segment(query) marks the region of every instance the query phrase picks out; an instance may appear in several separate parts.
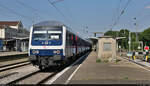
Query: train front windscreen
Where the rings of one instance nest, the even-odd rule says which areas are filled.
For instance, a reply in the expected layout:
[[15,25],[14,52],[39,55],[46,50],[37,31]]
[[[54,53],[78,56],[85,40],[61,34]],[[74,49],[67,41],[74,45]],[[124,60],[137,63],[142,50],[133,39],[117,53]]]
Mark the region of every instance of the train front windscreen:
[[33,29],[32,38],[32,45],[39,45],[37,46],[42,45],[53,46],[62,45],[62,29],[56,28],[52,29],[54,28],[43,29],[35,28]]

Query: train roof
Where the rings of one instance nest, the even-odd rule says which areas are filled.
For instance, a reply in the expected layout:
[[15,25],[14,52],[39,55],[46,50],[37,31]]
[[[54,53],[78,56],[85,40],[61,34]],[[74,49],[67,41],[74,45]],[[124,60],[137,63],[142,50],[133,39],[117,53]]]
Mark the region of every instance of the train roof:
[[[43,21],[33,25],[33,27],[38,27],[36,28],[41,27],[60,27],[65,26],[68,28],[70,27],[67,27],[66,25],[59,21],[56,21],[52,20],[50,21]],[[68,31],[76,35],[84,40],[84,41],[88,42],[90,42],[86,40],[76,34],[75,32],[68,29]]]
[[36,24],[32,25],[35,27],[43,27],[48,26],[55,27],[59,27],[64,26],[64,24],[58,21],[44,21],[40,22]]

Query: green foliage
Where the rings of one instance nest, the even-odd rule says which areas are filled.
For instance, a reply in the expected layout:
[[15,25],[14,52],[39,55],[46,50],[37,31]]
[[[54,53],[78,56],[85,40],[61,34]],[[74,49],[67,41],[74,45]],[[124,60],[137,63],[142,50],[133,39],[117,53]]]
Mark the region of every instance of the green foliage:
[[120,31],[108,31],[103,35],[107,36],[111,36],[115,38],[118,37],[127,37],[125,39],[119,40],[118,41],[118,45],[121,45],[122,48],[127,49],[128,49],[128,42],[129,34],[129,30],[125,29],[121,29]]
[[131,42],[131,46],[132,44],[131,49],[132,50],[138,50],[139,43],[137,42]]
[[104,62],[105,63],[109,62],[109,61],[105,59]]
[[98,57],[96,60],[97,63],[100,63],[101,61],[100,57],[99,59]]
[[140,34],[139,39],[142,40],[150,40],[150,26],[149,28],[145,30]]
[[121,45],[122,48],[124,49],[128,49],[128,42],[129,34],[129,30],[125,29],[121,29],[119,33],[119,37],[126,37],[126,38],[118,41],[118,44]]
[[139,36],[139,40],[144,42],[145,45],[150,45],[150,26],[149,28],[143,31]]
[[105,36],[109,36],[114,37],[114,38],[118,36],[119,32],[120,31],[110,31],[112,30],[105,32],[104,34]]
[[[128,50],[129,48],[128,42],[129,40],[129,30],[125,29],[121,29],[120,31],[109,31],[105,32],[105,34],[103,35],[107,36],[111,36],[115,38],[118,37],[127,37],[124,39],[118,40],[118,45],[122,47],[120,48],[123,49]],[[138,37],[139,41],[143,41],[144,46],[147,45],[145,46],[150,46],[150,27],[146,29],[142,32],[140,33],[138,33]],[[136,42],[136,33],[135,32],[131,32],[131,50],[138,50],[138,47],[140,44]]]
[[125,81],[126,80],[130,79],[128,77],[124,77]]
[[120,61],[122,60],[116,59],[115,62],[116,64]]
[[132,31],[131,36],[131,42],[135,42],[136,40],[136,33],[133,33]]

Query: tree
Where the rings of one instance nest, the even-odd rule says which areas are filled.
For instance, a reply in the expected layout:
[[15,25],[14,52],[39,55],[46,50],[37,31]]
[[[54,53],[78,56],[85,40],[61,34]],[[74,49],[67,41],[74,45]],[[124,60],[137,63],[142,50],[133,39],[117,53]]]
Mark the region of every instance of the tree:
[[127,49],[128,49],[128,42],[129,30],[125,29],[121,29],[120,31],[108,31],[103,34],[106,36],[111,36],[115,38],[118,37],[127,37],[124,39],[118,40],[118,46],[119,44],[122,48]]
[[141,33],[140,32],[139,39],[141,41],[143,41],[144,45],[150,45],[150,27],[148,28]]
[[104,36],[110,36],[114,38],[118,37],[119,31],[114,31],[110,30],[106,32],[105,31]]
[[128,49],[128,42],[129,38],[128,40],[129,36],[129,30],[125,29],[121,29],[119,32],[119,37],[127,37],[124,39],[118,40],[118,45],[121,45],[122,48],[127,49]]

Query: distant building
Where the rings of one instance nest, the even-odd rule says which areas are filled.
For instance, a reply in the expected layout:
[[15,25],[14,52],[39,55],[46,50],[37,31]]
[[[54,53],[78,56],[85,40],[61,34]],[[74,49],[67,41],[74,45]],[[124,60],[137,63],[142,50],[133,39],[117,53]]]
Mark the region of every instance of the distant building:
[[23,29],[23,25],[22,25],[21,21],[0,21],[0,26],[9,26],[10,28],[17,29]]
[[[13,50],[18,51],[26,51],[28,47],[29,31],[27,31],[27,30],[23,28],[23,23],[22,25],[21,21],[0,21],[0,39],[4,40],[3,41],[3,50],[6,51],[15,51]],[[25,50],[22,50],[23,49]]]
[[23,25],[22,25],[21,21],[0,21],[0,38],[5,39],[9,39],[15,37],[28,37],[29,35],[29,31],[28,31],[25,29],[23,29]]

